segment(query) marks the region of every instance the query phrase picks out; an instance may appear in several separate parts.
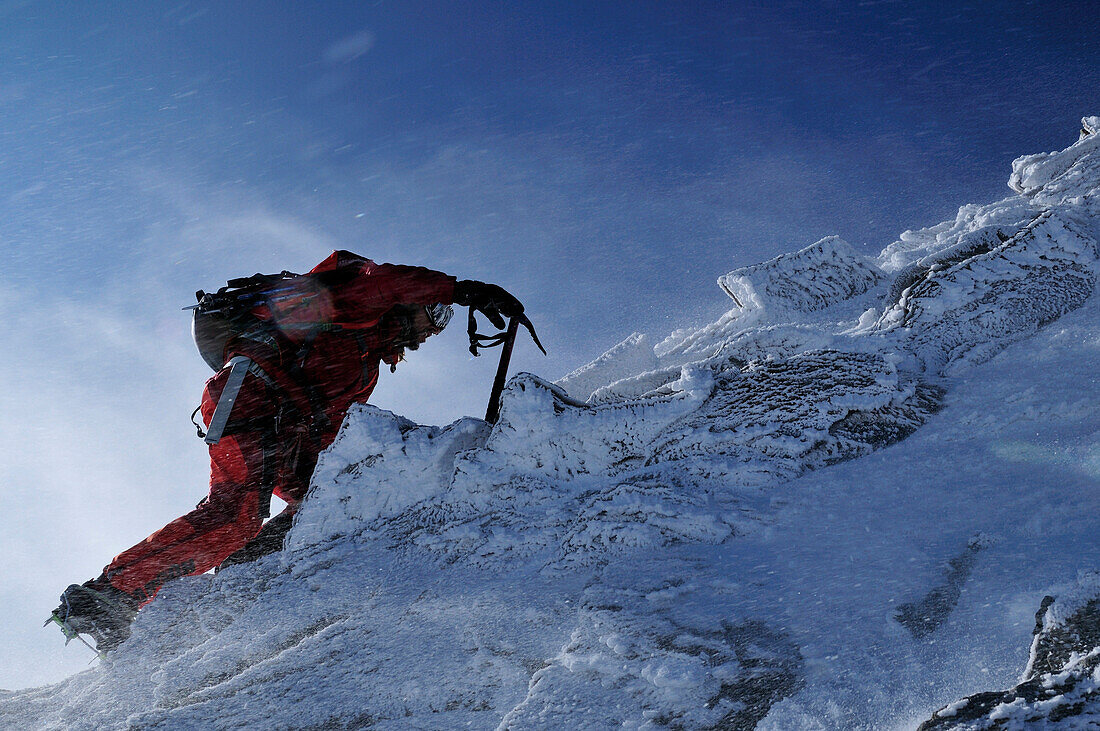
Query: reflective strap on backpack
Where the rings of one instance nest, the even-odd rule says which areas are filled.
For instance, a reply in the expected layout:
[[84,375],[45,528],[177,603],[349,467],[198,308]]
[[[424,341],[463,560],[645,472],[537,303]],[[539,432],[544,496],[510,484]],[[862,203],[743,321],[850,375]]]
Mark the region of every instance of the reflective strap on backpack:
[[220,440],[227,424],[234,404],[246,375],[249,371],[252,364],[251,359],[245,356],[234,356],[228,363],[231,368],[229,376],[220,396],[204,440],[210,446],[216,445]]

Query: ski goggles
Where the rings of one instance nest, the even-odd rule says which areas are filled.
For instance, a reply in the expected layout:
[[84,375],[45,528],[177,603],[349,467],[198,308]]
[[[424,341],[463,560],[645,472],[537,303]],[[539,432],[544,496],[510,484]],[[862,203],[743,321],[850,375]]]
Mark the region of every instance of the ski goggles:
[[449,305],[437,303],[425,307],[429,319],[431,323],[437,330],[442,331],[449,322],[454,312],[453,308]]

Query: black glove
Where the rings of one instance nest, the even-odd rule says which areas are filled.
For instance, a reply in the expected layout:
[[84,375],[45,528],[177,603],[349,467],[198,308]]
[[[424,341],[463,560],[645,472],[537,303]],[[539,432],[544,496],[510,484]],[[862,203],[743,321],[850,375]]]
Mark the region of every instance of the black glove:
[[524,308],[519,300],[501,287],[496,285],[472,280],[464,280],[456,282],[454,290],[454,303],[461,306],[467,306],[484,314],[496,328],[502,329],[506,327],[504,318],[513,318],[523,314]]

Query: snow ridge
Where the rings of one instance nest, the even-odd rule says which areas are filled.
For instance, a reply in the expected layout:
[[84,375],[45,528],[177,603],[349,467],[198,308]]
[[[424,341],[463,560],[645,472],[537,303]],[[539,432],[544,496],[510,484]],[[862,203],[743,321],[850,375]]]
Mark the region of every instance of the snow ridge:
[[[1100,185],[1097,118],[1085,119],[1087,134],[1065,151],[1017,159],[1011,183],[1021,194],[986,206],[963,206],[955,220],[903,235],[872,260],[834,236],[760,265],[733,270],[718,281],[736,305],[714,324],[673,333],[654,347],[639,333],[554,384],[527,373],[509,380],[497,425],[466,417],[445,427],[419,425],[371,406],[354,407],[320,464],[283,552],[256,563],[174,582],[137,618],[133,637],[97,667],[54,686],[0,696],[0,724],[49,728],[265,727],[308,728],[754,728],[778,708],[792,714],[824,663],[760,597],[769,595],[766,581],[730,573],[728,559],[741,541],[764,540],[791,514],[776,488],[815,470],[868,455],[921,429],[942,407],[955,379],[1086,302],[1095,290],[1099,265],[1096,190]],[[849,728],[875,721],[839,707],[823,727]],[[916,617],[911,639],[899,623],[898,642],[916,642],[938,629]],[[976,554],[950,585],[955,602],[971,572]]]
[[789,318],[823,309],[834,303],[862,293],[879,282],[884,276],[873,261],[856,253],[848,243],[836,236],[830,236],[793,254],[785,254],[764,263],[737,269],[719,278],[717,283],[734,301],[738,308],[748,313],[756,310],[773,319]]

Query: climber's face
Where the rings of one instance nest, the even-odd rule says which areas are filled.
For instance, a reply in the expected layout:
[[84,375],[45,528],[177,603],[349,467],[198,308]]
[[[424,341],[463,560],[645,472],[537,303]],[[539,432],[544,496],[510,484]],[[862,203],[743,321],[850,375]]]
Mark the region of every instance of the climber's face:
[[442,328],[434,324],[425,308],[420,306],[411,306],[401,310],[398,316],[401,324],[400,333],[394,341],[395,346],[405,348],[409,350],[415,350],[432,335],[442,332]]
[[412,328],[415,334],[417,344],[425,342],[427,338],[442,331],[442,328],[436,326],[432,321],[426,309],[422,307],[417,307],[414,311],[412,321]]

